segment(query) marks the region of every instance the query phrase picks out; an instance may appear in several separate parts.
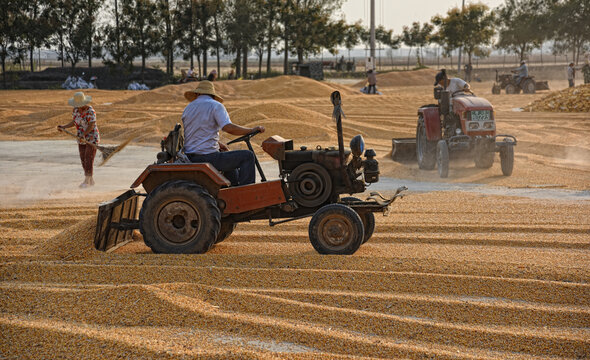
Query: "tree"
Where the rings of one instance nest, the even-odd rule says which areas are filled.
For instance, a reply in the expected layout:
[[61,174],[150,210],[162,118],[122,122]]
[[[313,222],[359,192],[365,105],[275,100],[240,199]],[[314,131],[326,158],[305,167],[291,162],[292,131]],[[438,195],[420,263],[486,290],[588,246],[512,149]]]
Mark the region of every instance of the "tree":
[[302,63],[304,58],[310,55],[320,53],[322,48],[334,51],[337,45],[344,42],[344,36],[337,36],[338,31],[342,31],[343,23],[332,20],[331,14],[341,7],[342,0],[297,0],[289,2],[291,6],[284,9],[290,12],[290,20],[289,24],[290,30],[290,40],[288,49],[293,51],[297,56],[298,62]]
[[120,27],[121,37],[122,41],[127,43],[126,50],[129,54],[127,57],[127,61],[131,62],[134,57],[141,57],[141,74],[142,82],[145,82],[145,76],[146,58],[155,53],[158,49],[160,35],[156,4],[149,0],[123,0],[121,3],[121,20],[125,25]]
[[362,41],[365,31],[361,24],[361,20],[347,27],[344,32],[344,43],[343,43],[345,47],[348,51],[348,56],[350,59],[350,51],[358,44]]
[[176,38],[175,33],[173,30],[173,9],[170,4],[170,0],[158,0],[157,6],[159,14],[157,14],[161,17],[164,27],[162,34],[161,43],[162,54],[166,60],[166,72],[169,76],[173,76],[174,56],[174,51]]
[[29,52],[30,67],[32,73],[34,70],[34,50],[44,45],[49,45],[49,38],[53,31],[50,25],[50,15],[51,5],[50,0],[30,0],[20,4],[20,8],[24,15],[23,19],[24,19],[22,28],[18,30],[20,33],[23,41],[26,45]]
[[480,53],[486,53],[482,46],[491,44],[495,29],[494,26],[495,16],[486,5],[479,3],[471,3],[462,10],[456,7],[449,10],[446,17],[439,15],[434,16],[432,19],[433,24],[439,28],[435,36],[436,42],[443,45],[446,51],[462,47],[463,51],[467,52],[469,64],[471,63],[472,55],[477,51]]
[[419,22],[413,22],[411,27],[404,26],[400,40],[410,47],[410,50],[408,54],[408,68],[409,66],[409,61],[411,53],[412,47],[416,46],[418,49],[416,52],[416,56],[419,68],[423,66],[423,61],[422,50],[424,46],[428,45],[431,41],[431,34],[433,30],[433,26],[431,24],[425,23],[421,26]]
[[499,25],[498,40],[496,47],[502,49],[518,54],[521,61],[525,59],[527,53],[541,46],[543,42],[547,37],[547,33],[544,27],[547,15],[542,9],[546,1],[542,0],[506,0],[506,3],[497,9],[497,21]]
[[62,61],[69,61],[73,72],[76,65],[82,58],[88,58],[90,68],[92,65],[92,57],[96,54],[96,50],[93,46],[96,26],[96,16],[100,7],[100,3],[95,0],[54,0],[52,8],[50,25],[54,30],[55,43],[58,45],[58,58]]
[[6,61],[14,49],[14,43],[17,37],[17,29],[22,28],[22,23],[23,19],[20,12],[18,10],[18,5],[16,2],[8,0],[0,0],[0,57],[2,66],[3,80],[3,87],[6,88]]
[[564,49],[572,52],[572,61],[577,64],[585,46],[590,42],[590,0],[562,0],[560,1],[554,1],[550,6],[551,15],[548,21],[553,31],[553,38],[555,42],[555,50]]

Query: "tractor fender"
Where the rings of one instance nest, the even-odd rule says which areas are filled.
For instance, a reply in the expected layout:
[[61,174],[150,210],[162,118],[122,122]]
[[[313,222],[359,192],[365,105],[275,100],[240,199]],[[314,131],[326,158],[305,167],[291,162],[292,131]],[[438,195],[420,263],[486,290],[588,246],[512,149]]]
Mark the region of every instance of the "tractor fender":
[[422,107],[418,110],[418,114],[423,116],[424,124],[426,131],[427,139],[430,141],[441,140],[441,122],[438,107]]
[[204,187],[208,190],[210,194],[216,197],[220,188],[230,186],[230,181],[214,167],[208,163],[194,163],[188,164],[184,163],[178,164],[173,163],[169,164],[155,164],[149,165],[135,181],[131,186],[132,189],[142,185],[148,194],[158,186],[168,181],[181,180],[191,181]]

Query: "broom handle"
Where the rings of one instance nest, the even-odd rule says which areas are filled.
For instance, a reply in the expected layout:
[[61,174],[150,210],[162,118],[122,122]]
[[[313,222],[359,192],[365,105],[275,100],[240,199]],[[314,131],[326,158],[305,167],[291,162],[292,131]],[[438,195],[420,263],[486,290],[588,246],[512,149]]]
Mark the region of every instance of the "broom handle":
[[67,130],[63,128],[61,128],[61,132],[62,131],[72,136],[85,142],[85,144],[91,145],[91,146],[95,148],[95,149],[100,151],[100,149],[96,145],[81,138]]

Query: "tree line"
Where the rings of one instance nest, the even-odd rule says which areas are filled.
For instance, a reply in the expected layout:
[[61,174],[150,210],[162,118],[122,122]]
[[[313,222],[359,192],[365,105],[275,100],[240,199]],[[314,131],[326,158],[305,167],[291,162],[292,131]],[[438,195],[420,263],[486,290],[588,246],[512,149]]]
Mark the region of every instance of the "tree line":
[[[332,15],[342,6],[342,0],[23,0],[0,0],[0,58],[4,75],[7,61],[23,63],[27,57],[30,63],[30,71],[34,71],[34,51],[41,48],[55,49],[63,66],[67,63],[73,68],[85,59],[92,68],[92,59],[100,58],[104,64],[131,67],[134,60],[141,59],[141,72],[143,77],[148,56],[160,56],[166,61],[166,72],[172,77],[175,59],[180,56],[196,68],[199,75],[205,75],[210,67],[220,67],[220,55],[232,55],[237,77],[250,73],[248,59],[250,54],[256,54],[258,74],[271,73],[271,57],[274,53],[283,56],[283,73],[289,73],[289,56],[296,56],[299,62],[324,50],[337,55],[337,48],[354,49],[358,44],[369,44],[369,30],[360,23],[348,24]],[[376,41],[393,49],[403,44],[409,47],[408,64],[413,49],[419,66],[423,63],[423,48],[433,44],[439,45],[447,57],[459,48],[465,53],[470,64],[473,55],[487,56],[493,47],[516,53],[522,58],[547,41],[553,41],[554,53],[570,53],[576,63],[590,44],[590,0],[508,0],[494,10],[481,3],[472,3],[462,8],[456,7],[435,16],[427,23],[414,22],[397,35],[381,26],[376,29]]]

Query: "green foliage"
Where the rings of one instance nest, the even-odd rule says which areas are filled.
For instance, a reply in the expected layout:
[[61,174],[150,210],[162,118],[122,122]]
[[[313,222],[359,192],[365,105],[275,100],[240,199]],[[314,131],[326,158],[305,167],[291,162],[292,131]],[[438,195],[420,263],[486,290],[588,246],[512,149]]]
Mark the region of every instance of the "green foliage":
[[506,0],[506,3],[498,8],[496,14],[499,27],[499,39],[496,46],[518,54],[521,60],[525,59],[527,53],[541,46],[543,41],[547,39],[547,16],[544,6],[547,2],[544,0]]
[[419,49],[416,53],[418,67],[422,67],[423,61],[422,48],[427,45],[432,41],[431,34],[433,30],[433,26],[431,24],[425,23],[421,26],[419,22],[413,22],[412,27],[404,26],[403,29],[402,34],[399,40],[406,44],[406,45],[410,47],[410,52],[408,55],[408,63],[411,52],[412,47],[416,47]]
[[432,23],[438,28],[432,39],[443,47],[446,54],[450,54],[451,51],[460,47],[468,54],[470,64],[472,55],[477,51],[483,52],[482,47],[491,45],[495,30],[495,16],[486,5],[479,3],[471,3],[463,9],[456,7],[449,10],[446,16],[437,15],[432,18]]
[[580,55],[584,49],[590,42],[590,1],[586,0],[547,0],[549,3],[549,16],[546,18],[555,41],[554,48],[555,52],[561,52],[572,51],[572,61],[579,62]]

